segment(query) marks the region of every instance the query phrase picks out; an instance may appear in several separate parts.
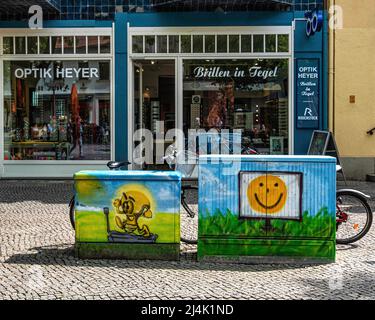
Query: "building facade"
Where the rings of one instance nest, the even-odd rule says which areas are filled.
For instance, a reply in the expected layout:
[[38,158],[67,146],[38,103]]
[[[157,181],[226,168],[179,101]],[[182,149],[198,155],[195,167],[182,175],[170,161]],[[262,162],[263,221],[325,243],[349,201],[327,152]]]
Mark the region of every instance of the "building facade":
[[[154,140],[151,156],[158,170],[166,167],[155,151],[160,148],[164,151],[175,139],[170,130],[177,129],[185,135],[187,145],[191,131],[216,129],[242,133],[241,145],[252,147],[265,154],[306,154],[313,130],[327,130],[329,125],[328,109],[328,20],[324,4],[319,1],[221,1],[136,1],[69,1],[56,1],[41,1],[46,18],[43,29],[27,29],[26,15],[27,1],[22,1],[20,8],[2,10],[0,25],[0,142],[2,177],[71,177],[77,170],[104,168],[108,160],[133,160],[142,141],[133,142],[140,129],[146,129]],[[305,10],[316,10],[322,17],[322,28],[309,37],[306,32]]]
[[373,86],[375,79],[375,74],[373,70],[373,56],[375,31],[373,27],[373,18],[375,14],[374,2],[370,0],[361,1],[360,7],[350,0],[332,0],[330,5],[336,5],[341,7],[343,16],[343,28],[338,28],[330,31],[330,41],[331,45],[330,56],[330,83],[331,87],[330,104],[330,127],[335,135],[347,177],[353,179],[364,180],[368,174],[370,179],[374,180],[375,164],[375,136],[371,134],[375,131],[371,131],[375,126],[375,106],[372,100]]

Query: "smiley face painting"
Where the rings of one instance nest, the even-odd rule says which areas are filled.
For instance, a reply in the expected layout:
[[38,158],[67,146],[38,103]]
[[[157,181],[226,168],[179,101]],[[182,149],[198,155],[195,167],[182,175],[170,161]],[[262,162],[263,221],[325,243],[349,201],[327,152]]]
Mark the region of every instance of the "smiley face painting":
[[251,208],[255,211],[266,214],[273,214],[277,213],[281,211],[285,205],[288,195],[287,188],[284,181],[280,178],[276,176],[270,175],[263,175],[253,180],[252,180],[248,187],[247,191],[247,195]]
[[250,172],[242,172],[240,176],[241,183],[240,216],[247,218],[294,219],[300,219],[301,187],[301,176],[297,173],[272,173]]

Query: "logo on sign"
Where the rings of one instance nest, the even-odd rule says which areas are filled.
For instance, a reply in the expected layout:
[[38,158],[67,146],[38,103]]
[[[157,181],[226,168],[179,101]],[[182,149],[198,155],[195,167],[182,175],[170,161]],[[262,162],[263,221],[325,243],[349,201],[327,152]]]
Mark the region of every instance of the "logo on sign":
[[316,121],[318,120],[318,116],[313,114],[315,113],[313,111],[311,108],[305,108],[304,115],[302,116],[298,116],[298,120],[303,121]]
[[306,35],[309,37],[314,35],[315,33],[320,32],[323,26],[323,14],[321,11],[315,10],[313,11],[307,11],[305,14],[305,18],[307,19],[306,24]]
[[313,115],[312,110],[310,108],[306,108],[304,114],[305,117],[310,116],[312,117]]

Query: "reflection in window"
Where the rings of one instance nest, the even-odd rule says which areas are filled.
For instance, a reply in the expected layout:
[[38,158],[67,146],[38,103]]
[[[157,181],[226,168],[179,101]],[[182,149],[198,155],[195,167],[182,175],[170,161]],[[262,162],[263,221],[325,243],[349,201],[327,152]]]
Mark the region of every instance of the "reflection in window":
[[203,53],[203,35],[193,35],[193,52],[196,53]]
[[287,35],[278,35],[278,52],[289,52],[289,36]]
[[232,53],[238,53],[240,50],[239,35],[230,35],[229,38],[229,51]]
[[168,37],[166,36],[157,36],[157,52],[160,53],[167,53],[168,51],[167,52],[168,41]]
[[205,52],[208,53],[214,53],[216,51],[215,36],[216,35],[206,35],[205,38]]
[[110,63],[106,61],[104,62],[99,62],[99,72],[100,76],[99,79],[101,80],[105,80],[109,81],[110,79]]
[[145,36],[145,53],[155,53],[155,36]]
[[14,50],[14,46],[13,37],[4,37],[3,40],[3,53],[6,54],[13,54]]
[[48,37],[39,37],[39,40],[40,54],[50,54],[50,38]]
[[250,35],[242,35],[241,38],[241,52],[246,53],[251,53],[252,51],[252,36]]
[[[109,61],[4,61],[4,138],[5,142],[4,155],[4,160],[110,160],[110,137],[111,133],[110,122],[110,98]],[[16,70],[33,68],[34,72],[25,78],[14,72]]]
[[96,36],[88,36],[87,40],[88,42],[88,53],[91,54],[98,54],[98,44],[99,46],[98,37]]
[[179,53],[179,36],[177,35],[170,35],[169,38],[169,53]]
[[61,54],[62,52],[62,37],[57,36],[59,37],[54,36],[54,37],[50,38],[52,39],[52,53],[55,54]]
[[[267,59],[225,60],[220,59],[216,60],[184,60],[183,67],[184,78],[183,105],[183,129],[186,136],[189,129],[215,129],[220,132],[224,129],[232,130],[239,130],[242,134],[242,151],[246,153],[251,147],[264,154],[288,154],[288,138],[289,134],[288,109],[289,94],[288,83],[289,76],[288,59]],[[277,148],[275,143],[271,145],[271,141],[278,141]],[[192,101],[199,101],[193,104]]]
[[38,54],[38,37],[28,37],[27,40],[27,50],[28,54]]
[[111,53],[111,37],[109,36],[100,36],[100,53],[102,54],[106,54]]
[[276,52],[276,35],[272,34],[270,35],[266,35],[266,39],[265,37],[266,43],[266,52]]
[[143,36],[133,36],[132,39],[132,49],[133,53],[143,53]]
[[182,35],[181,38],[181,53],[191,53],[191,36],[189,35]]
[[227,53],[228,51],[227,35],[218,35],[217,38],[217,52],[220,53]]
[[253,38],[253,52],[264,52],[264,35],[254,35]]
[[86,37],[84,36],[77,36],[76,39],[76,53],[79,54],[86,54]]
[[15,37],[16,50],[16,54],[26,54],[26,38],[24,37]]
[[64,54],[74,54],[74,37],[72,36],[64,36]]

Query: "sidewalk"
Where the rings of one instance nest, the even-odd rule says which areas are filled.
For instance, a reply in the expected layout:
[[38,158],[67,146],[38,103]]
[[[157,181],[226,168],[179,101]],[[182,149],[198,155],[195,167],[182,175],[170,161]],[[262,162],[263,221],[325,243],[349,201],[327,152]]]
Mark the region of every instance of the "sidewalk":
[[[196,247],[182,245],[181,262],[78,260],[73,256],[74,234],[70,227],[67,206],[73,190],[72,182],[24,181],[0,181],[0,299],[189,299],[355,299],[375,299],[375,226],[366,237],[355,245],[338,247],[336,264],[315,266],[281,265],[246,265],[203,263],[196,262]],[[371,206],[375,211],[375,183],[349,182],[348,188],[356,188],[373,196]],[[197,219],[192,221],[183,214],[182,231],[185,236],[195,237],[197,232]],[[190,193],[189,202],[196,205],[198,195]],[[339,181],[339,187],[346,187]]]

